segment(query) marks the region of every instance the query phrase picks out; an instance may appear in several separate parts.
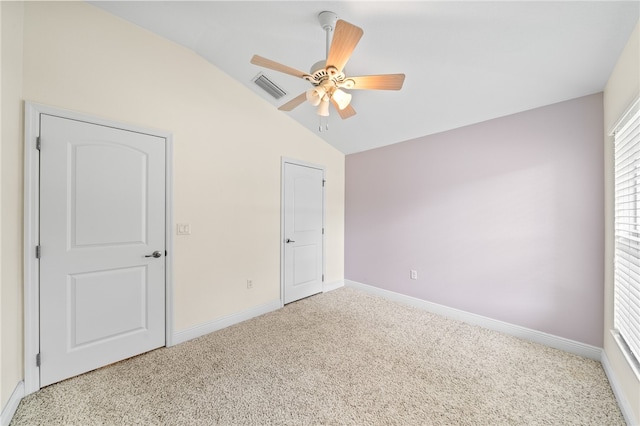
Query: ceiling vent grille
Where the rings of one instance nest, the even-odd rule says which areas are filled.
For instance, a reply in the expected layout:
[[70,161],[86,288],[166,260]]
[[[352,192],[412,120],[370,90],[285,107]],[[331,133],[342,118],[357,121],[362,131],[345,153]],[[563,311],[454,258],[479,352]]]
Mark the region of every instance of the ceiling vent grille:
[[268,78],[264,74],[260,73],[257,77],[253,79],[253,82],[265,91],[270,95],[277,100],[281,98],[288,93],[274,83]]

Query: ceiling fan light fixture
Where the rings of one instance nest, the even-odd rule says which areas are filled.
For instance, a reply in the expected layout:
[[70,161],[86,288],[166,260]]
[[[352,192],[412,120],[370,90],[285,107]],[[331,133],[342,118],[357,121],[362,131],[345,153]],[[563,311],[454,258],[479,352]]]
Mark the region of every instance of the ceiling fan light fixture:
[[326,90],[322,86],[318,86],[310,89],[306,93],[306,98],[309,103],[313,106],[318,106],[326,95]]
[[339,109],[342,110],[348,106],[352,98],[352,95],[343,91],[339,89],[335,89],[332,95],[332,99],[337,103]]
[[[405,78],[405,74],[389,74],[369,75],[347,78],[345,72],[345,66],[363,34],[362,29],[343,20],[338,20],[336,13],[325,11],[318,16],[321,25],[326,34],[326,59],[316,62],[311,68],[311,72],[307,73],[272,60],[256,55],[252,56],[251,63],[302,79],[310,83],[313,87],[280,106],[277,110],[290,111],[306,101],[316,108],[317,114],[321,117],[328,117],[331,103],[342,120],[352,117],[357,113],[351,105],[352,95],[340,89],[393,90],[401,90]],[[321,118],[320,132],[323,127],[322,122],[328,120]]]
[[317,115],[325,117],[329,116],[329,105],[330,103],[328,99],[323,99],[319,104],[317,111]]

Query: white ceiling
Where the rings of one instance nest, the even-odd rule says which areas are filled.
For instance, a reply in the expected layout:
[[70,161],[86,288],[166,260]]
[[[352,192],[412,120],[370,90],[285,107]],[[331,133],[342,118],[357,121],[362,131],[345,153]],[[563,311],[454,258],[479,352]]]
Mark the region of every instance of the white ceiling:
[[[329,130],[318,133],[319,118],[313,107],[305,103],[287,114],[346,154],[367,150],[602,91],[617,59],[640,16],[639,1],[508,1],[490,2],[468,1],[423,2],[371,1],[199,1],[152,1],[132,2],[106,1],[92,4],[191,49],[277,107],[310,87],[307,81],[250,64],[251,55],[257,54],[306,72],[312,64],[325,57],[325,34],[317,20],[317,13],[326,10],[334,11],[341,18],[364,29],[364,34],[345,70],[350,76],[404,72],[407,76],[402,91],[353,91],[352,104],[358,115],[342,121],[333,110],[329,119]],[[289,93],[277,102],[251,81],[260,71]]]

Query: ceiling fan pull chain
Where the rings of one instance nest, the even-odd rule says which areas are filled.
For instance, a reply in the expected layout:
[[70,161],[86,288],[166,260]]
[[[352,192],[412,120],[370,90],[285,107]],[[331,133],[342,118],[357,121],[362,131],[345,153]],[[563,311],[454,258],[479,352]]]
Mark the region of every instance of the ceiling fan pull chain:
[[[318,128],[319,132],[323,132],[323,126],[324,128],[324,130],[329,130],[328,118],[320,116],[319,119],[319,126]],[[323,125],[323,118],[325,121],[324,126]]]

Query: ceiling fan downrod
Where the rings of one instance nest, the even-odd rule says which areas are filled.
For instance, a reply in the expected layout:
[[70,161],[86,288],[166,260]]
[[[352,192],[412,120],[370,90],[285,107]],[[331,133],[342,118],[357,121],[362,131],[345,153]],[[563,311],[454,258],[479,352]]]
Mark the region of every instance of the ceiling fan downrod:
[[333,31],[335,27],[338,17],[336,13],[329,11],[324,11],[318,14],[318,20],[322,28],[326,34],[326,47],[325,62],[328,57]]

